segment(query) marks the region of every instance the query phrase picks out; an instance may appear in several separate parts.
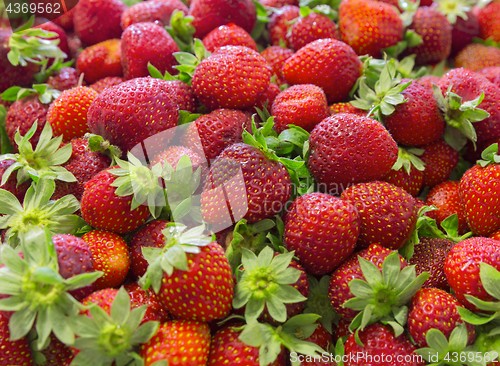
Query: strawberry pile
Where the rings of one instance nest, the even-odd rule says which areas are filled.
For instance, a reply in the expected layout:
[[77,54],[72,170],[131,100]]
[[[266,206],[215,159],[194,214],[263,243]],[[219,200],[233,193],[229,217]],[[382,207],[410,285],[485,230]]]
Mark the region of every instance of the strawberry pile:
[[0,366],[196,366],[215,365],[332,366],[447,365],[492,366],[500,363],[500,0],[435,0],[80,0],[76,7],[60,18],[5,19],[9,8],[0,9]]

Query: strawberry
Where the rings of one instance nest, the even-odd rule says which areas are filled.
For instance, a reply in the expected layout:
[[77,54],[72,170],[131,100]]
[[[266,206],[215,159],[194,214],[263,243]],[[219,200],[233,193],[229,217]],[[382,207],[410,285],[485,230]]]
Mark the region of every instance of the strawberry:
[[485,301],[491,301],[495,299],[486,292],[481,281],[480,275],[480,263],[486,263],[500,270],[500,262],[498,256],[500,248],[500,242],[492,239],[481,237],[476,237],[467,239],[457,244],[452,248],[447,257],[444,268],[447,280],[456,297],[464,307],[473,311],[478,311],[475,305],[471,304],[467,299],[468,294]]
[[91,84],[106,77],[115,76],[119,77],[123,75],[123,70],[121,62],[121,40],[117,39],[110,39],[85,48],[78,56],[76,64],[79,71],[84,74],[85,81]]
[[[289,250],[295,251],[295,255],[310,274],[319,275],[330,273],[352,254],[359,236],[360,226],[359,216],[351,204],[340,199],[323,193],[310,193],[296,198],[288,209],[285,221],[285,228],[283,240],[284,246]],[[316,219],[322,217],[320,221]]]
[[[253,110],[258,111],[257,109],[264,110],[264,108],[268,109],[268,107],[272,106],[277,96],[280,94],[281,90],[279,86],[275,83],[274,82],[270,82],[266,91],[260,95],[255,105]],[[249,110],[252,111],[252,109]]]
[[97,81],[89,86],[99,94],[103,92],[106,88],[113,86],[118,85],[124,82],[126,80],[125,79],[121,77],[117,77],[109,76],[111,77],[106,77]]
[[209,327],[206,323],[190,320],[174,320],[162,324],[150,341],[141,346],[140,353],[141,357],[143,357],[145,366],[149,366],[160,360],[166,360],[169,365],[182,366],[202,366],[207,365],[211,339]]
[[459,162],[459,156],[457,152],[443,140],[440,139],[432,143],[421,147],[424,151],[420,158],[425,163],[424,178],[423,186],[433,187],[447,180]]
[[48,78],[47,83],[49,86],[60,91],[68,90],[74,87],[77,87],[79,82],[78,73],[74,68],[70,67],[63,67],[56,71],[53,75]]
[[296,125],[310,132],[317,124],[330,115],[329,109],[327,103],[326,95],[320,87],[309,84],[302,84],[293,86],[281,92],[276,98],[273,104],[271,112],[275,119],[275,130],[279,133],[287,129],[289,125]]
[[95,290],[121,286],[127,275],[130,265],[129,250],[126,242],[118,235],[113,233],[100,230],[94,230],[85,234],[82,238],[88,245],[91,252],[95,270],[104,272],[103,276],[94,283]]
[[[109,315],[111,311],[112,304],[118,293],[118,289],[107,288],[105,289],[97,290],[83,299],[81,302],[83,305],[88,306],[92,304],[96,304]],[[84,309],[80,312],[86,315],[91,315],[90,310],[90,306],[88,309]]]
[[[323,349],[328,351],[332,346],[332,337],[330,333],[319,323],[313,334],[309,337],[304,340],[310,342],[311,342],[317,345]],[[303,366],[338,366],[334,361],[330,359],[325,361],[325,357],[322,357],[315,360],[308,360],[307,358],[300,364]]]
[[260,2],[262,5],[278,9],[283,7],[287,5],[291,5],[298,6],[299,4],[300,3],[296,0],[261,0]]
[[409,173],[404,169],[395,170],[394,168],[392,169],[384,176],[380,179],[395,186],[404,189],[405,191],[413,196],[417,196],[422,188],[423,180],[423,172],[417,169],[412,165]]
[[271,69],[265,60],[258,52],[243,46],[226,46],[220,48],[210,56],[199,63],[194,72],[192,83],[193,90],[200,102],[212,110],[219,108],[243,109],[253,106],[261,95],[268,87],[271,76]]
[[147,304],[147,308],[142,322],[143,323],[150,321],[158,321],[162,323],[166,322],[169,318],[168,312],[164,310],[159,301],[155,293],[151,290],[143,290],[137,282],[130,282],[124,285],[124,287],[127,291],[131,299],[131,307],[136,308]]
[[287,59],[293,55],[293,50],[279,46],[270,46],[261,52],[261,56],[265,59],[272,68],[274,73],[276,76],[276,80],[279,85],[286,83],[283,73],[283,67]]
[[293,5],[285,5],[277,12],[273,12],[268,23],[267,28],[269,32],[270,41],[273,46],[291,47],[289,38],[288,34],[290,26],[290,23],[296,19],[300,16],[300,7]]
[[335,103],[329,106],[331,116],[332,115],[344,113],[356,114],[360,116],[365,117],[367,116],[367,111],[362,110],[355,107],[350,103]]
[[500,66],[500,49],[496,47],[488,46],[476,43],[471,43],[461,50],[455,57],[455,67],[464,68],[477,72],[487,67],[496,67]]
[[466,216],[468,225],[475,234],[481,236],[488,236],[500,229],[499,197],[496,193],[500,182],[499,174],[500,170],[500,158],[498,154],[498,144],[494,144],[482,152],[482,160],[479,160],[477,165],[465,172],[460,181],[459,189],[458,193]]
[[289,41],[292,48],[297,51],[304,46],[318,39],[330,38],[340,40],[340,34],[335,23],[328,17],[326,15],[309,10],[309,14],[299,17],[295,23],[291,26],[290,31]]
[[394,45],[403,40],[404,28],[402,20],[400,19],[398,11],[392,6],[388,4],[371,0],[346,0],[341,3],[339,13],[339,26],[342,39],[359,55],[367,54],[375,57],[379,57],[383,49]]
[[9,322],[4,312],[0,311],[0,348],[2,351],[0,354],[0,365],[5,365],[6,366],[10,365],[29,366],[33,365],[33,358],[26,338],[21,338],[14,341],[10,340]]
[[125,78],[129,80],[136,78],[149,76],[148,63],[150,63],[154,66],[162,73],[166,71],[172,74],[177,71],[173,66],[177,64],[173,53],[181,51],[173,39],[163,27],[151,22],[140,22],[132,25],[126,28],[122,35],[121,48],[121,61]]
[[34,24],[34,28],[42,29],[55,34],[55,36],[47,39],[52,40],[58,40],[59,42],[57,45],[60,50],[67,56],[66,59],[69,59],[70,53],[66,33],[61,27],[54,23],[50,21],[45,21],[48,19],[39,18],[35,18]]
[[[428,346],[426,339],[427,332],[431,329],[439,329],[447,339],[450,336],[452,331],[459,325],[464,323],[457,309],[462,305],[451,295],[441,289],[433,288],[426,288],[418,290],[411,300],[408,316],[408,330],[413,339],[418,347],[424,347]],[[467,345],[471,345],[474,341],[476,334],[474,325],[467,324],[468,338]]]
[[51,124],[55,136],[63,135],[63,141],[68,141],[74,138],[83,137],[84,134],[88,132],[87,121],[87,113],[90,105],[99,94],[89,87],[80,86],[63,92],[50,106],[47,115],[47,121]]
[[66,12],[62,15],[52,20],[52,22],[64,29],[66,31],[71,31],[73,28],[73,23],[74,7]]
[[199,102],[198,102],[191,86],[179,80],[169,80],[164,84],[164,88],[171,94],[175,96],[175,100],[179,105],[179,109],[192,113],[195,113],[199,106]]
[[405,52],[404,55],[416,54],[415,63],[417,65],[436,64],[446,59],[449,55],[451,51],[452,39],[452,28],[446,16],[433,7],[423,7],[419,7],[414,15],[412,24],[408,27],[422,37],[423,41],[420,45],[408,48]]
[[398,249],[402,247],[409,238],[415,226],[417,218],[417,213],[413,197],[402,189],[385,182],[376,181],[368,183],[361,183],[348,188],[342,192],[341,198],[351,203],[357,208],[360,219],[360,233],[358,241],[358,247],[365,248],[373,243],[377,243],[385,247],[392,249]]
[[356,342],[354,333],[349,336],[344,346],[344,354],[346,359],[345,366],[390,366],[394,365],[394,360],[405,360],[403,365],[414,366],[421,366],[425,365],[422,358],[415,353],[416,348],[404,334],[396,337],[394,333],[389,326],[377,323],[369,326],[359,333],[359,339],[363,346]]
[[[480,26],[478,18],[470,8],[469,4],[466,4],[465,9],[462,9],[463,13],[456,15],[456,22],[450,21],[452,28],[452,40],[451,55],[454,56],[466,46],[472,43],[474,37],[479,37],[480,33]],[[460,7],[460,1],[452,0],[450,6],[455,9],[451,10],[451,14],[456,11],[456,6],[457,2]],[[443,1],[446,7],[447,2]]]
[[430,206],[433,205],[438,209],[428,213],[430,217],[435,218],[439,226],[449,215],[457,214],[458,222],[458,233],[461,235],[468,231],[468,226],[465,213],[459,195],[459,182],[453,181],[445,181],[435,186],[428,194],[426,200],[426,204]]
[[124,31],[130,25],[142,22],[152,22],[162,26],[168,26],[170,22],[170,17],[174,10],[178,10],[186,14],[188,13],[188,8],[184,3],[179,0],[150,0],[150,1],[135,3],[123,12],[121,19],[121,26]]
[[479,71],[478,73],[484,76],[490,81],[494,84],[500,87],[500,66],[496,66],[498,67],[487,67]]
[[482,8],[476,7],[474,10],[478,18],[480,27],[480,37],[483,39],[490,39],[496,42],[500,42],[500,23],[499,19],[500,9],[500,4],[496,1],[492,1]]
[[80,0],[74,11],[73,17],[74,27],[75,31],[83,43],[90,46],[108,40],[115,38],[120,38],[122,31],[120,23],[122,14],[127,8],[125,4],[119,0]]
[[245,46],[258,52],[257,46],[255,42],[247,31],[233,23],[226,25],[222,25],[214,29],[203,38],[203,43],[207,51],[214,52],[221,47],[230,45],[237,46]]
[[[164,87],[170,83],[166,81],[153,78],[137,78],[106,89],[97,97],[91,105],[88,113],[87,122],[91,132],[100,135],[114,145],[118,146],[123,152],[128,151],[145,139],[160,132],[176,126],[179,114],[178,109],[179,108],[172,95]],[[150,112],[152,108],[156,111],[153,120]],[[121,100],[120,104],[116,104],[115,100]],[[158,141],[158,145],[152,145],[157,147],[162,142]]]
[[341,102],[349,97],[349,93],[360,75],[361,63],[352,48],[343,42],[333,39],[321,39],[310,43],[303,47],[288,59],[283,66],[283,73],[287,82],[292,85],[299,84],[313,84],[322,88],[326,95],[329,103]]
[[[308,167],[312,175],[323,190],[327,190],[330,194],[338,195],[351,184],[378,179],[385,175],[389,171],[396,161],[398,156],[398,150],[397,145],[388,132],[381,124],[374,120],[356,115],[347,113],[330,116],[318,124],[312,131],[309,139],[310,149]],[[348,166],[344,163],[349,160]]]
[[416,82],[424,86],[430,90],[432,91],[433,89],[432,84],[434,84],[438,85],[440,78],[440,77],[433,75],[426,75],[416,80]]
[[58,366],[62,365],[69,359],[73,357],[73,354],[70,347],[69,347],[60,341],[52,334],[49,336],[50,342],[48,346],[42,350],[38,350],[33,341],[35,340],[31,341],[33,358],[35,361],[35,365],[40,363],[36,361],[44,361],[43,365],[52,366]]

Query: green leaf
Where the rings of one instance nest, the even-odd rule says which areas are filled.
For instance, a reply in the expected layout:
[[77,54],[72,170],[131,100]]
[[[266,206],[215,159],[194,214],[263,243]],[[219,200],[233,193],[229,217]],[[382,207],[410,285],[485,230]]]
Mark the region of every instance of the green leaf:
[[122,287],[117,293],[110,310],[111,317],[116,324],[124,325],[129,317],[131,309],[130,308],[130,297],[127,291]]
[[72,277],[66,280],[65,282],[67,290],[69,291],[84,287],[89,285],[95,282],[98,278],[102,277],[104,273],[102,272],[93,272],[89,273],[83,273]]
[[488,323],[498,317],[496,313],[488,317],[481,316],[472,312],[469,310],[462,307],[457,307],[459,313],[462,319],[468,323],[475,325],[483,325]]
[[70,344],[74,343],[75,339],[75,334],[69,325],[67,317],[63,313],[57,306],[51,306],[48,310],[48,317],[50,321],[52,326],[52,330],[55,336],[62,342],[66,344]]
[[256,347],[256,348],[260,347],[263,343],[261,328],[260,324],[256,321],[251,322],[247,322],[247,324],[242,331],[239,336],[239,340],[248,345],[252,347]]
[[0,214],[13,215],[15,215],[22,211],[23,211],[23,209],[21,205],[15,196],[11,193],[10,192],[3,189],[0,189],[0,202],[2,202],[2,205],[0,205]]
[[358,255],[358,260],[364,277],[366,281],[370,286],[374,287],[381,283],[382,283],[382,275],[376,265],[369,261],[359,256]]
[[388,287],[394,287],[397,281],[400,271],[401,264],[399,255],[397,252],[393,252],[385,259],[383,263],[382,268],[383,283],[388,285]]
[[486,263],[480,263],[480,275],[481,281],[487,293],[494,297],[496,299],[500,300],[500,272],[490,265]]
[[264,309],[265,303],[264,299],[256,299],[250,298],[250,299],[246,305],[245,312],[245,318],[247,323],[251,323],[252,321],[256,321],[257,319],[261,314]]
[[37,313],[30,308],[27,307],[23,309],[15,312],[11,317],[9,323],[10,338],[13,342],[20,339],[27,335],[30,330],[33,326]]
[[153,337],[157,330],[159,326],[159,322],[155,321],[149,321],[142,325],[133,333],[132,338],[132,343],[135,344],[143,344],[147,342]]
[[426,337],[427,344],[432,345],[435,350],[439,353],[444,354],[448,348],[448,341],[441,331],[435,328],[432,328],[427,332]]
[[269,297],[266,302],[267,308],[271,317],[275,320],[282,323],[286,321],[287,315],[286,307],[285,306],[282,301],[280,301],[277,297],[273,296]]
[[32,280],[41,283],[46,284],[50,284],[54,285],[63,283],[65,281],[64,280],[60,274],[55,269],[48,267],[39,267],[34,270],[32,277]]

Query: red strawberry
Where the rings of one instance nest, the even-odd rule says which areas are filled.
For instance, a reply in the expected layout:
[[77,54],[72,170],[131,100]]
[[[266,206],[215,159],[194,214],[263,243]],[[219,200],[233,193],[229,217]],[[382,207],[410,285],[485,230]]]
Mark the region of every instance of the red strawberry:
[[212,110],[219,108],[245,109],[254,105],[262,93],[266,91],[272,74],[271,69],[265,60],[258,52],[243,46],[226,46],[220,48],[209,57],[205,59],[196,67],[192,80],[193,90],[200,102]]
[[424,178],[424,186],[434,187],[434,186],[447,180],[459,162],[459,156],[457,152],[443,140],[441,139],[427,145],[421,147],[425,151],[419,158],[425,163]]
[[56,34],[56,36],[52,38],[47,38],[52,40],[55,39],[59,40],[58,47],[62,50],[60,51],[64,52],[67,56],[66,60],[70,58],[70,51],[68,45],[67,36],[65,31],[61,27],[54,23],[43,18],[35,18],[34,24],[35,26],[33,28],[43,29],[47,31],[52,32]]
[[455,57],[455,67],[460,67],[475,71],[479,71],[487,67],[496,67],[500,66],[500,49],[496,47],[488,46],[476,43],[471,43],[461,50]]
[[499,258],[500,248],[500,242],[492,239],[481,237],[476,237],[467,239],[455,245],[448,254],[445,264],[445,273],[449,284],[453,291],[456,298],[467,308],[473,311],[477,311],[477,308],[466,299],[465,295],[471,295],[485,301],[492,301],[495,299],[486,292],[483,286],[479,274],[480,270],[479,263],[486,263],[500,270],[500,262]]
[[164,85],[164,89],[174,96],[176,101],[179,105],[179,109],[182,110],[187,111],[191,113],[195,113],[199,105],[195,95],[191,86],[179,80],[168,80]]
[[26,337],[15,341],[10,341],[9,321],[6,316],[5,313],[0,311],[0,365],[5,366],[15,365],[22,366],[29,366],[33,365],[33,360],[29,346]]
[[63,67],[48,78],[47,83],[51,87],[60,91],[68,90],[74,87],[78,86],[79,79],[78,73],[74,68],[70,67]]
[[[418,290],[411,300],[408,317],[408,330],[416,344],[420,348],[429,346],[426,340],[427,332],[431,329],[438,329],[448,339],[454,329],[459,325],[464,323],[457,309],[461,304],[450,294],[440,289],[434,288],[427,288]],[[467,345],[472,345],[476,336],[475,327],[467,322],[468,338]]]
[[385,182],[379,182],[375,181],[368,183],[361,183],[348,188],[342,193],[341,198],[349,202],[355,206],[358,211],[361,223],[360,229],[361,229],[358,241],[358,247],[365,248],[373,243],[377,243],[385,247],[392,249],[398,249],[402,247],[409,238],[415,226],[417,218],[417,213],[413,197],[402,189]]
[[297,84],[313,84],[322,88],[326,95],[329,103],[341,102],[347,98],[351,89],[360,75],[361,63],[351,47],[344,43],[333,39],[321,39],[310,43],[302,48],[287,60],[283,68],[283,73],[288,83],[292,85]]
[[192,24],[196,30],[195,37],[202,39],[212,30],[219,26],[233,23],[239,26],[249,33],[251,32],[256,21],[256,8],[254,4],[251,0],[193,0],[190,6],[189,15],[194,17]]
[[170,17],[174,10],[178,10],[186,14],[188,13],[188,8],[181,0],[151,0],[148,1],[136,3],[124,11],[121,18],[121,26],[123,30],[133,24],[143,22],[153,22],[163,26],[168,26],[170,22]]
[[130,265],[129,251],[127,244],[122,237],[113,233],[99,230],[95,230],[85,234],[82,238],[87,244],[92,254],[95,271],[101,271],[105,274],[94,282],[94,289],[102,289],[114,287],[119,287],[124,281],[127,275]]
[[258,52],[257,46],[255,42],[247,31],[231,22],[230,24],[226,25],[222,25],[219,27],[214,29],[203,38],[203,43],[207,51],[212,52],[216,51],[221,47],[230,45],[237,46],[245,46],[254,50]]
[[89,83],[94,83],[103,78],[113,76],[123,76],[123,71],[121,61],[121,40],[117,39],[110,39],[86,48],[79,54],[77,61],[77,67],[80,72],[84,74],[84,79]]
[[[265,108],[270,108],[273,104],[276,98],[280,93],[281,91],[280,87],[276,84],[272,82],[271,82],[268,87],[266,91],[259,96],[259,98],[256,103],[253,110],[257,111],[256,110],[255,108],[260,108],[258,109],[262,110]],[[249,110],[252,111],[252,109]]]
[[283,241],[285,247],[291,251],[295,251],[295,255],[309,274],[319,275],[330,273],[348,257],[352,254],[356,245],[360,229],[360,221],[354,206],[338,198],[322,193],[309,193],[295,199],[289,208],[285,220],[285,227]]
[[291,26],[289,40],[291,47],[296,51],[309,43],[319,39],[330,38],[340,40],[340,34],[335,23],[330,18],[323,14],[312,11],[306,17],[299,17],[295,23]]
[[358,332],[360,340],[364,346],[359,345],[355,339],[355,335],[351,334],[348,338],[344,346],[344,354],[347,361],[343,364],[347,366],[394,366],[394,360],[405,360],[404,365],[411,366],[421,366],[425,365],[422,358],[414,352],[417,349],[404,334],[396,337],[390,326],[376,323],[366,327],[363,331]]
[[440,78],[440,77],[432,75],[426,75],[416,80],[416,82],[424,86],[430,90],[432,91],[433,89],[432,84],[438,85]]
[[178,46],[170,35],[163,27],[151,22],[143,22],[134,24],[125,29],[122,36],[121,47],[121,61],[125,78],[129,80],[136,78],[149,76],[148,63],[150,63],[158,69],[162,74],[167,70],[171,75],[178,72],[173,66],[178,64],[172,53],[180,51]]
[[455,55],[466,46],[472,43],[474,37],[479,37],[480,33],[480,28],[479,21],[476,15],[471,11],[465,11],[466,19],[460,15],[456,17],[456,22],[452,24],[452,42],[451,55]]
[[120,38],[122,31],[120,23],[122,13],[126,10],[127,6],[120,0],[80,0],[74,11],[74,29],[84,44],[93,45],[114,38]]
[[208,170],[207,164],[205,160],[192,150],[188,148],[181,146],[170,146],[170,147],[154,157],[150,162],[150,166],[153,166],[159,163],[163,166],[167,163],[171,165],[175,171],[180,159],[184,156],[188,156],[191,162],[193,174],[199,167],[201,170],[201,176],[202,180],[207,176]]
[[332,116],[325,119],[314,128],[309,138],[310,148],[308,167],[312,175],[320,185],[320,187],[334,195],[338,195],[351,184],[379,179],[389,171],[397,160],[398,154],[397,145],[388,132],[379,122],[368,118],[346,113]]
[[[113,302],[116,297],[118,290],[116,289],[108,288],[106,289],[98,290],[89,295],[84,299],[82,300],[82,304],[85,305],[96,304],[101,308],[108,314],[110,314]],[[87,315],[91,314],[88,309],[86,309],[81,312]]]
[[111,77],[106,77],[97,81],[89,86],[98,93],[102,93],[106,88],[113,86],[118,85],[124,82],[125,80],[124,78],[120,77],[115,77],[109,76]]
[[270,20],[267,26],[268,32],[269,30],[270,41],[272,45],[277,46],[291,47],[289,38],[288,34],[291,22],[300,16],[300,7],[293,5],[286,5],[281,8],[279,12],[274,12],[271,16]]
[[60,366],[65,364],[68,359],[73,358],[73,354],[71,348],[66,345],[56,338],[52,333],[49,337],[50,341],[49,345],[43,350],[39,351],[45,358],[45,363],[42,365],[53,366]]
[[[165,90],[165,85],[170,85],[167,81],[151,78],[137,78],[106,89],[95,99],[89,110],[87,120],[90,131],[101,136],[112,144],[118,146],[123,152],[128,151],[145,139],[160,132],[176,126],[179,114],[178,106],[169,90]],[[155,110],[154,119],[150,111]],[[152,146],[160,146],[161,140],[157,144]]]
[[424,174],[422,171],[418,170],[412,165],[409,173],[404,169],[402,168],[398,170],[391,169],[386,175],[380,179],[391,184],[395,186],[403,189],[407,192],[413,196],[417,196],[422,188],[423,182],[423,178]]
[[141,346],[140,354],[143,358],[145,362],[145,366],[149,366],[160,360],[166,360],[169,365],[182,366],[205,366],[208,361],[208,357],[210,349],[210,330],[207,324],[201,322],[189,320],[174,320],[162,324],[151,340]]
[[286,83],[283,73],[283,67],[286,61],[293,55],[293,50],[279,46],[270,46],[261,52],[261,56],[267,61],[272,68],[276,77],[277,83],[281,85]]
[[73,9],[69,10],[62,15],[52,20],[52,22],[64,29],[66,31],[71,31],[73,28],[73,23],[74,7]]
[[480,35],[482,39],[491,39],[495,42],[500,42],[500,3],[496,1],[492,1],[482,8],[477,7],[474,9],[479,21],[480,27]]
[[288,129],[289,125],[296,125],[310,132],[317,124],[330,115],[325,94],[321,88],[310,84],[302,84],[293,86],[285,90],[278,95],[273,103],[271,112],[275,119],[275,128],[278,133]]
[[300,3],[296,0],[261,0],[260,2],[262,5],[274,8],[281,8],[287,5],[291,5],[298,6],[299,4]]
[[51,125],[54,132],[54,136],[63,136],[63,141],[68,141],[74,138],[83,137],[84,134],[88,132],[87,121],[87,113],[90,105],[99,94],[89,87],[80,86],[63,92],[50,106],[47,115],[47,120]]
[[376,1],[368,0],[346,0],[341,3],[339,13],[339,25],[342,39],[353,48],[358,55],[367,54],[378,58],[381,54],[382,49],[390,47],[403,40],[404,28],[402,21],[397,10],[392,6],[388,4]]
[[331,116],[332,115],[346,113],[355,114],[364,117],[366,117],[368,112],[357,108],[353,106],[349,103],[335,103],[329,106]]
[[488,67],[481,70],[478,73],[484,76],[491,82],[496,85],[500,87],[500,66],[496,66],[498,67]]
[[155,293],[150,289],[145,291],[137,282],[131,282],[124,285],[124,287],[127,291],[131,299],[131,308],[141,307],[139,306],[147,305],[147,309],[143,318],[142,323],[150,321],[158,321],[161,323],[166,322],[169,318],[168,312],[162,307]]
[[[313,334],[309,337],[304,340],[310,342],[317,344],[317,345],[328,352],[328,351],[332,345],[332,337],[320,322],[317,327]],[[333,361],[324,362],[320,361],[307,361],[307,360],[301,363],[302,366],[336,366],[336,363]]]

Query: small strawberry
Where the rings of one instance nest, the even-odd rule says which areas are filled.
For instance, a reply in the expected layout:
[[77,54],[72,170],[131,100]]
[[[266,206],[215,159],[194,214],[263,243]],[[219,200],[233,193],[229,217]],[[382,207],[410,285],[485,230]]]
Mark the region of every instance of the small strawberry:
[[272,68],[276,77],[276,81],[280,86],[286,83],[283,73],[283,67],[286,61],[293,55],[293,50],[279,46],[270,46],[261,52],[261,56],[267,61]]
[[482,8],[478,7],[474,9],[475,13],[478,18],[480,26],[480,37],[483,39],[490,39],[496,42],[500,42],[500,23],[499,19],[500,9],[500,3],[496,1],[492,1]]
[[188,13],[188,8],[181,0],[152,0],[150,1],[135,3],[123,12],[121,19],[121,26],[124,31],[130,25],[142,22],[151,22],[156,23],[162,26],[169,26],[171,16],[174,10],[178,10],[186,14]]
[[500,241],[500,230],[491,235],[491,238],[496,240]]
[[496,47],[488,46],[477,43],[471,43],[463,48],[455,57],[455,66],[459,68],[465,68],[476,72],[488,67],[496,67],[500,66],[500,49]]
[[60,91],[68,90],[74,87],[77,87],[79,82],[78,71],[71,67],[62,67],[62,68],[54,72],[54,74],[48,78],[47,83],[49,86]]
[[26,366],[33,366],[33,358],[26,338],[21,338],[15,341],[11,340],[11,333],[9,330],[9,321],[4,312],[0,311],[0,365],[5,366],[11,365]]
[[459,156],[457,152],[443,140],[440,139],[432,143],[421,147],[424,151],[420,158],[425,164],[424,177],[423,186],[433,187],[449,179],[450,175],[456,167],[459,161]]
[[78,56],[76,64],[78,69],[84,76],[85,81],[89,83],[94,83],[103,78],[114,76],[119,77],[123,75],[123,70],[121,60],[121,40],[117,39],[110,39],[91,46],[84,49]]
[[291,27],[290,30],[289,40],[291,48],[297,51],[304,46],[316,40],[321,39],[330,38],[340,40],[340,34],[336,26],[335,22],[325,15],[311,10],[304,6],[301,10],[301,15]]
[[267,29],[269,32],[270,41],[273,46],[280,46],[289,48],[291,47],[288,34],[291,23],[300,16],[300,7],[293,5],[285,5],[277,12],[273,12],[267,25]]
[[147,308],[142,322],[143,323],[150,321],[159,321],[161,324],[169,320],[169,315],[167,311],[162,307],[155,293],[151,290],[143,290],[137,282],[130,282],[124,285],[124,287],[127,291],[131,299],[131,307],[136,308],[147,304]]
[[392,168],[381,180],[403,189],[413,196],[417,196],[422,188],[425,166],[421,159],[417,156],[422,154],[424,150],[418,149],[407,149],[399,148],[398,159]]
[[125,79],[121,77],[117,77],[109,76],[111,77],[106,77],[97,81],[89,86],[98,93],[102,93],[106,88],[113,86],[118,85],[124,82],[126,80]]
[[335,103],[329,106],[331,116],[332,115],[346,113],[355,114],[364,117],[368,116],[367,115],[367,111],[354,107],[351,103]]
[[283,73],[287,82],[291,85],[300,84],[313,84],[322,88],[326,95],[329,103],[341,102],[349,97],[349,93],[360,75],[361,69],[361,63],[356,54],[350,46],[343,42],[333,39],[321,39],[310,43],[303,47],[288,59],[283,66]]
[[207,51],[214,52],[221,47],[230,45],[237,46],[245,46],[258,52],[257,46],[255,42],[247,31],[233,23],[226,25],[222,25],[214,29],[204,37],[202,41]]
[[35,365],[58,366],[64,365],[67,360],[73,357],[72,349],[57,339],[52,333],[49,337],[49,345],[42,350],[38,350],[36,346],[36,338],[30,341],[31,350],[33,355],[33,360],[35,361]]

